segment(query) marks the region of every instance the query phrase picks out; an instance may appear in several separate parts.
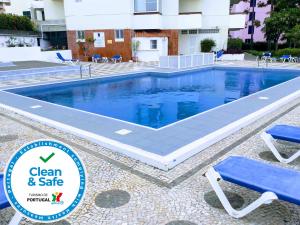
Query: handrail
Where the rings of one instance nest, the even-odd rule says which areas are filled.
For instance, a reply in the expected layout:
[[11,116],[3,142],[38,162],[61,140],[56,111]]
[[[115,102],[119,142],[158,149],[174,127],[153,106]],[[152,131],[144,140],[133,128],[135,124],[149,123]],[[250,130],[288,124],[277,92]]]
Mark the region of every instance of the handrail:
[[86,64],[88,65],[81,64],[80,67],[80,78],[83,79],[83,71],[85,67],[88,67],[89,74],[89,78],[93,77],[92,76],[92,72],[91,68],[92,64]]

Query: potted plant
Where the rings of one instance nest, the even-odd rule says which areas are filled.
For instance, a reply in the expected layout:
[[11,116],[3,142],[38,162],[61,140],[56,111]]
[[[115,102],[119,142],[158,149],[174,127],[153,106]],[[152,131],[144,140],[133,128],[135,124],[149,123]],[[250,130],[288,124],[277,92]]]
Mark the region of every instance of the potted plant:
[[138,62],[138,58],[137,53],[138,50],[140,45],[140,41],[136,40],[135,39],[132,43],[132,49],[133,55],[132,59],[134,62]]
[[[77,44],[78,44],[80,49],[82,50],[84,55],[83,57],[83,61],[89,61],[91,58],[92,57],[88,55],[89,51],[89,50],[91,46],[94,42],[95,40],[93,38],[89,37],[85,39],[85,42],[81,41],[78,41]],[[80,53],[79,54],[80,56]]]

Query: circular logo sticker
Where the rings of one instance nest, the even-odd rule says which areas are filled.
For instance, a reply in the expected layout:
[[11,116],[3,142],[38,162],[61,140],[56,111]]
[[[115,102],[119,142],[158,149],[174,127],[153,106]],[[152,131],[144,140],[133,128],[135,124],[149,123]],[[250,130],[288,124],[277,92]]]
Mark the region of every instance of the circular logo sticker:
[[6,168],[4,182],[5,191],[8,199],[12,207],[27,218],[34,221],[43,222],[52,222],[60,220],[66,217],[75,210],[75,209],[83,199],[86,187],[86,174],[84,165],[77,154],[68,146],[60,142],[48,140],[41,140],[29,143],[20,148],[12,157],[8,163]]

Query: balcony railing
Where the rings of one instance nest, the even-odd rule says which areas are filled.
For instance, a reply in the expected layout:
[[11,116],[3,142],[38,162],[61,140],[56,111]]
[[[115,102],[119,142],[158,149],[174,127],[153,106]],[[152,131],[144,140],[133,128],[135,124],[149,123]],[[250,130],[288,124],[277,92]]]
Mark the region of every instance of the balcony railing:
[[37,27],[40,32],[53,32],[62,31],[66,31],[66,23],[64,19],[60,19],[62,20],[51,20],[39,21],[35,21],[35,23]]

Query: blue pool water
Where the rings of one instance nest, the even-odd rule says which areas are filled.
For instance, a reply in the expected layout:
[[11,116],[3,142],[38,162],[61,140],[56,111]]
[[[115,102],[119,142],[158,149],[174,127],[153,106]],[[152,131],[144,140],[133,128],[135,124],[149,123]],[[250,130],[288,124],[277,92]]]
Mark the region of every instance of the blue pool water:
[[87,81],[54,85],[40,86],[22,89],[13,90],[12,92],[33,98],[98,114],[129,122],[154,128],[159,128],[164,126],[230,102],[297,77],[300,73],[296,71],[275,71],[247,69],[234,69],[213,68],[186,73],[174,74],[168,77],[164,74],[154,73],[147,73],[137,76],[124,78],[117,80],[102,80],[98,79]]

